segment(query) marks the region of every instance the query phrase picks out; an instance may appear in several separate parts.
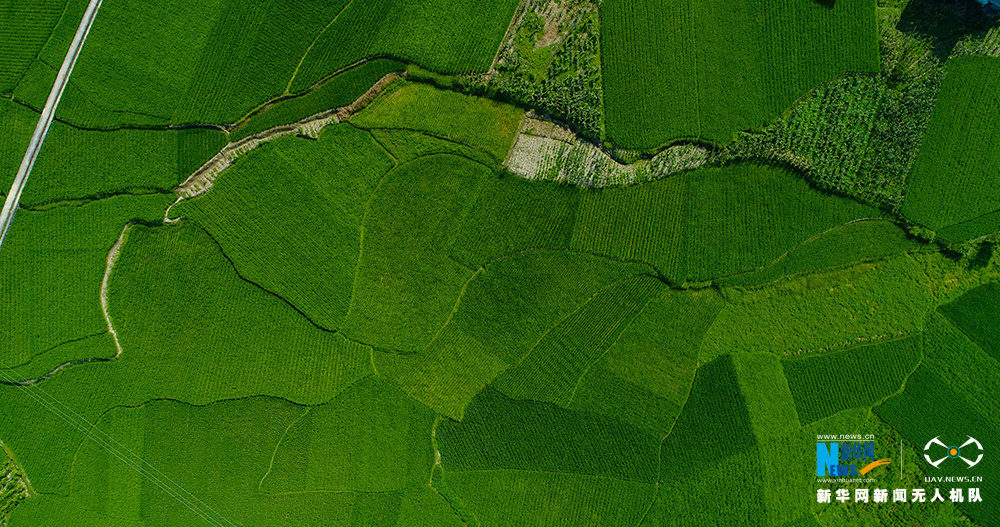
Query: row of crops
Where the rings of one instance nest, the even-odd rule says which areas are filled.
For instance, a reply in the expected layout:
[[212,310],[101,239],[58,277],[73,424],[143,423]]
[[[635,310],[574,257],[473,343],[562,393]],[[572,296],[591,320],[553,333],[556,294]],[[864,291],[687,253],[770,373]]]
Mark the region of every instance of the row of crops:
[[[639,186],[599,190],[507,177],[500,166],[520,125],[521,111],[489,100],[402,82],[349,122],[331,126],[316,140],[293,138],[271,142],[240,161],[205,195],[172,208],[177,225],[158,222],[173,195],[159,195],[218,149],[223,132],[205,129],[92,131],[54,127],[51,141],[74,154],[52,158],[41,174],[67,173],[65,182],[47,176],[5,243],[15,257],[0,261],[0,319],[10,328],[8,381],[43,374],[62,363],[115,354],[98,297],[109,247],[132,219],[110,280],[109,314],[125,352],[115,361],[77,364],[27,390],[0,385],[0,437],[16,452],[40,495],[15,509],[10,525],[191,525],[200,523],[262,525],[837,525],[858,519],[800,497],[812,458],[815,434],[877,429],[885,443],[921,441],[915,422],[995,439],[997,374],[992,318],[983,314],[995,301],[996,287],[976,289],[924,319],[937,305],[996,275],[995,262],[976,269],[927,251],[871,206],[821,192],[786,168],[748,162],[694,170]],[[85,66],[67,118],[98,127],[241,118],[269,97],[309,88],[359,57],[386,54],[452,74],[487,68],[513,6],[511,2],[452,5],[409,1],[236,5],[221,0],[191,11],[169,2],[144,11],[113,5],[93,56],[114,56],[114,46],[150,48],[141,76],[115,62]],[[869,26],[844,23],[871,2],[786,6],[761,15],[779,30],[761,35],[746,30],[758,13],[750,3],[731,6],[635,4],[644,24],[667,24],[678,31],[638,32],[632,13],[609,0],[604,9],[624,17],[604,35],[626,41],[632,54],[684,47],[676,57],[694,76],[652,80],[642,70],[625,70],[631,79],[694,92],[691,120],[643,123],[677,99],[640,103],[632,136],[657,146],[675,135],[723,141],[745,123],[764,123],[820,78],[869,61]],[[857,79],[827,87],[790,116],[781,147],[828,167],[829,185],[858,193],[853,146],[877,142],[886,86]],[[235,135],[245,135],[344,101],[402,63],[384,59],[355,66],[313,92],[256,113]],[[126,17],[142,27],[164,20],[183,21],[193,44],[173,62],[161,60],[180,37],[149,34],[138,44],[115,32]],[[915,511],[906,521],[928,524],[962,514],[988,526],[998,514],[990,504]],[[803,140],[801,130],[850,123],[842,145]],[[30,111],[4,107],[5,145],[30,126]],[[771,72],[745,72],[746,64],[759,59],[786,65]],[[135,102],[121,112],[97,111],[114,96]],[[139,458],[163,471],[164,478],[143,478]],[[580,48],[595,44],[594,26],[581,26]],[[913,461],[903,467],[914,482],[926,467]],[[722,97],[734,102],[732,109],[701,104]],[[467,38],[487,18],[487,38]],[[82,167],[100,166],[102,177],[84,178]],[[747,73],[732,83],[711,83],[733,72]],[[823,37],[800,43],[802,27]],[[286,47],[268,45],[297,29]],[[119,443],[87,440],[101,431]],[[572,77],[567,60],[552,65]],[[831,375],[852,380],[830,388]],[[1,163],[17,163],[5,148]]]
[[[915,161],[902,212],[909,218],[931,229],[936,230],[987,215],[1000,209],[1000,196],[996,190],[996,160],[1000,152],[1000,103],[990,95],[1000,81],[1000,57],[964,56],[948,61],[948,69],[923,145]],[[1000,224],[978,225],[976,231],[955,232],[949,241],[958,241],[997,230]]]
[[[811,348],[878,328],[875,322],[914,316],[990,274],[909,246],[892,222],[870,221],[840,225],[874,210],[856,202],[823,194],[785,170],[749,164],[697,170],[641,186],[596,190],[500,176],[489,130],[506,130],[507,108],[454,94],[426,97],[438,107],[472,105],[482,118],[452,129],[432,128],[392,101],[390,92],[362,119],[330,126],[315,140],[288,138],[266,144],[221,176],[210,193],[172,208],[180,224],[131,226],[110,281],[110,313],[125,351],[118,361],[72,366],[40,385],[113,437],[129,437],[127,446],[226,518],[265,525],[351,523],[460,525],[464,518],[518,526],[529,516],[543,522],[690,524],[720,517],[715,499],[728,502],[724,522],[780,525],[811,513],[788,496],[803,485],[769,449],[775,444],[799,457],[812,449],[810,433],[840,432],[873,405],[896,393],[927,349],[918,336],[819,357],[777,360],[789,346],[767,340],[769,334]],[[33,400],[29,393],[0,386],[3,407],[17,410],[0,418],[0,431],[44,496],[16,508],[10,525],[51,525],[70,513],[84,525],[193,523],[198,516]],[[74,338],[105,334],[97,294],[108,246],[137,209],[130,205],[120,216],[94,218],[109,232],[80,244],[92,251],[92,291],[68,305],[92,307],[93,329],[79,326],[53,341],[53,355],[26,354],[18,372],[33,373],[64,359],[111,356],[115,348],[108,338]],[[692,270],[707,275],[769,264],[787,251],[790,265],[773,276],[808,275],[757,289],[671,290],[656,269]],[[830,369],[857,371],[871,381],[833,401],[816,398],[816,384]],[[163,216],[169,196],[113,198],[26,214],[46,219],[116,203],[150,199],[149,221]],[[769,252],[724,262],[729,233],[772,242]],[[657,213],[673,218],[680,245],[664,248]],[[829,255],[814,244],[836,235],[837,270],[816,272]],[[918,270],[941,287],[890,285]],[[579,251],[580,235],[593,233],[607,249]],[[683,263],[660,266],[642,262],[649,253]],[[35,291],[36,298],[60,298],[62,287]],[[419,89],[402,92],[423,107]],[[606,210],[619,210],[617,223],[605,222]],[[689,247],[701,248],[702,260],[689,259]],[[77,478],[100,482],[80,491]],[[735,349],[766,352],[731,356]],[[17,350],[40,349],[28,341]]]
[[0,7],[0,93],[8,93],[14,89],[23,74],[47,41],[53,29],[59,21],[67,4],[67,0],[46,0],[46,1],[26,3],[7,3]]
[[[489,68],[517,4],[513,1],[466,4],[388,0],[373,3],[270,0],[248,4],[231,0],[212,0],[193,6],[174,1],[148,5],[117,3],[103,6],[73,73],[74,85],[64,96],[56,116],[75,125],[101,129],[129,127],[164,127],[169,124],[209,123],[218,125],[236,123],[269,100],[288,95],[305,93],[338,72],[350,73],[349,77],[323,93],[260,120],[262,126],[277,113],[284,117],[315,109],[314,105],[353,99],[369,88],[372,69],[352,73],[351,67],[379,57],[394,57],[446,73],[483,72]],[[1,14],[0,91],[41,109],[55,73],[49,65],[60,63],[87,2],[54,0],[28,6],[6,6]]]
[[728,143],[736,131],[762,127],[816,85],[846,71],[878,71],[878,38],[872,0],[839,1],[830,8],[819,3],[784,2],[759,12],[754,2],[696,2],[687,4],[650,0],[640,2],[609,1],[602,4],[602,48],[608,136],[622,147],[647,150],[681,139],[695,138],[716,143]]

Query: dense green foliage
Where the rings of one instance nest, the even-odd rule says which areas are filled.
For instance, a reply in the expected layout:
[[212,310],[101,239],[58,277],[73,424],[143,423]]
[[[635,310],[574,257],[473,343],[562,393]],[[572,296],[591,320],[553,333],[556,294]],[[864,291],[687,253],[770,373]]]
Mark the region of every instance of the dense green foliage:
[[[540,10],[552,14],[550,4],[536,1],[521,4],[528,11],[522,18],[514,39],[501,50],[493,75],[464,79],[470,88],[485,91],[526,106],[537,108],[573,124],[585,134],[595,138],[602,138],[604,134],[604,106],[600,56],[600,34],[595,2],[562,2],[561,9],[572,12],[568,19],[545,21],[536,14]],[[555,37],[556,42],[552,42],[546,25],[557,23],[560,31],[569,35]]]
[[392,168],[393,162],[367,133],[345,124],[326,128],[318,141],[290,138],[269,143],[222,175],[211,192],[194,200],[183,202],[171,210],[171,214],[189,217],[207,230],[217,240],[243,277],[291,302],[314,322],[327,329],[336,329],[346,316],[357,266],[366,206],[384,174]]
[[283,101],[263,110],[230,134],[230,140],[235,141],[276,126],[288,124],[328,110],[349,105],[373,86],[377,81],[390,72],[404,71],[406,65],[394,60],[383,59],[366,62],[339,74],[316,89],[301,96]]
[[[828,355],[785,360],[783,364],[789,387],[795,399],[798,416],[803,423],[810,423],[848,409],[869,406],[898,391],[907,377],[919,363],[921,356],[921,339],[912,338],[865,346]],[[858,382],[844,382],[843,379],[858,379]]]
[[498,164],[505,158],[517,131],[523,113],[518,108],[486,99],[436,89],[431,86],[422,84],[408,84],[384,95],[366,111],[353,118],[351,122],[363,128],[391,128],[423,131],[482,149],[492,155]]
[[[1000,155],[1000,99],[985,94],[994,92],[1000,79],[1000,57],[962,56],[948,62],[947,72],[927,132],[927,136],[914,163],[902,211],[907,218],[934,230],[984,216],[1000,209],[1000,186],[996,177]],[[976,225],[978,233],[961,232],[962,237],[986,234],[1000,229],[1000,223]],[[990,221],[1000,218],[991,214]],[[963,241],[958,237],[948,241]]]
[[[126,223],[134,219],[157,220],[171,199],[166,196],[128,197],[123,196],[96,201],[79,206],[64,206],[43,212],[19,211],[3,246],[4,256],[0,260],[0,366],[13,367],[66,342],[106,332],[107,326],[101,311],[100,290],[108,253]],[[115,354],[112,348],[102,351],[103,357]]]
[[9,457],[7,452],[4,451],[0,453],[0,479],[0,525],[6,525],[6,520],[9,514],[29,495],[26,486],[23,481],[24,474]]
[[817,2],[784,2],[766,9],[751,1],[678,3],[655,0],[632,2],[617,0],[602,3],[602,52],[608,136],[624,148],[651,149],[687,137],[719,143],[731,142],[734,132],[762,127],[814,87],[846,71],[878,71],[877,23],[873,15],[874,0],[839,1],[828,6]]
[[783,169],[762,165],[745,164],[718,168],[701,169],[634,187],[588,190],[582,197],[573,240],[573,248],[606,254],[617,258],[642,260],[656,266],[665,277],[676,282],[709,280],[761,268],[797,245],[826,230],[852,220],[880,215],[876,210],[847,199],[826,195],[810,187],[806,181]]
[[23,74],[46,43],[63,14],[67,0],[45,0],[36,2],[5,2],[0,5],[0,93],[12,92]]
[[902,202],[907,176],[922,140],[942,76],[938,64],[925,57],[907,68],[907,83],[894,79],[895,71],[885,70],[878,76],[856,74],[837,79],[818,88],[762,132],[742,134],[721,153],[720,160],[756,158],[785,162],[801,170],[820,187],[857,197],[868,202],[898,209]]
[[480,0],[458,3],[445,0],[378,0],[371,2],[350,2],[322,32],[305,55],[291,86],[293,91],[300,91],[318,82],[332,72],[365,57],[387,55],[416,63],[435,71],[448,74],[486,71],[489,67],[517,6],[517,0]]

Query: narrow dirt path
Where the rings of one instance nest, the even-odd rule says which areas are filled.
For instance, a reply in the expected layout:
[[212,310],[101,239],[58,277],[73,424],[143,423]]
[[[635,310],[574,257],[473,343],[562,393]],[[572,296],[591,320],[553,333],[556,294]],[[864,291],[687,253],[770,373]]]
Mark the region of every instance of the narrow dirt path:
[[122,352],[117,333],[114,328],[108,310],[108,289],[109,279],[114,265],[118,257],[127,232],[132,223],[128,223],[123,229],[119,237],[109,252],[106,262],[106,269],[102,281],[100,296],[102,312],[108,327],[108,332],[112,335],[116,348],[116,353],[112,358],[116,358],[120,356]]

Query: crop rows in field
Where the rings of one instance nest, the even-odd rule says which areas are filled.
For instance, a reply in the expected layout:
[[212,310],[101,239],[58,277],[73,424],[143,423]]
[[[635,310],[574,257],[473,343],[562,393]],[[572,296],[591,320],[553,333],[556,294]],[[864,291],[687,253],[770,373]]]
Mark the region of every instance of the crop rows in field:
[[[907,339],[861,347],[824,356],[785,360],[783,364],[789,387],[795,399],[797,411],[802,423],[811,423],[848,409],[869,406],[899,390],[907,376],[917,366],[921,356],[921,340],[915,336]],[[831,379],[856,379],[858,382],[831,382]]]
[[312,408],[287,431],[275,451],[273,468],[261,482],[261,491],[270,494],[311,492],[334,489],[348,489],[366,492],[382,492],[402,490],[409,485],[425,483],[433,457],[429,434],[434,418],[433,411],[409,399],[382,378],[372,377],[359,382],[330,402]]
[[580,195],[575,188],[528,181],[518,178],[504,178],[492,177],[485,180],[471,210],[462,222],[457,236],[449,248],[449,254],[459,262],[474,268],[521,251],[532,249],[566,248],[572,235]]
[[494,383],[498,389],[512,398],[551,402],[565,407],[570,404],[583,377],[604,355],[625,329],[653,297],[662,292],[662,283],[650,276],[638,275],[613,285],[596,294],[592,299],[549,331],[517,366],[508,371]]
[[0,7],[0,93],[11,92],[23,74],[44,46],[63,13],[67,0],[42,0],[30,2],[9,2]]
[[632,2],[617,0],[602,4],[602,48],[608,136],[624,148],[651,149],[683,138],[698,138],[718,143],[728,143],[736,131],[762,127],[816,85],[846,71],[878,71],[879,63],[873,0],[851,0],[828,7],[819,4],[787,1],[761,12],[752,1],[723,3],[695,2],[688,4],[655,0]]
[[[699,523],[721,521],[726,524],[759,525],[766,514],[763,496],[763,468],[751,420],[731,356],[723,356],[703,365],[698,369],[688,398],[672,430],[662,444],[658,499],[651,508],[648,518],[657,525],[682,525],[689,521]],[[724,508],[717,507],[720,502],[727,503]],[[683,463],[666,461],[684,459]]]
[[407,84],[382,96],[365,111],[354,117],[351,122],[359,127],[367,129],[380,128],[418,130],[476,147],[491,155],[498,166],[509,151],[523,115],[521,110],[513,106],[478,97],[467,96],[455,92],[439,90],[425,84]]
[[448,319],[465,284],[473,275],[473,271],[448,257],[445,250],[472,204],[468,197],[476,195],[483,180],[491,175],[489,169],[465,158],[451,155],[435,155],[416,159],[390,172],[374,194],[365,217],[364,234],[348,317],[341,329],[350,337],[386,349],[412,352],[424,348]]
[[1000,284],[992,282],[969,291],[951,303],[940,306],[938,310],[945,316],[959,329],[987,353],[1000,361],[1000,312],[996,308],[1000,299]]
[[571,247],[624,259],[634,259],[648,262],[657,267],[661,273],[673,278],[684,274],[683,261],[685,250],[685,208],[688,180],[682,177],[675,177],[634,187],[606,189],[586,192],[582,195]]
[[731,357],[723,356],[703,365],[697,371],[686,403],[670,435],[663,444],[663,453],[666,458],[682,456],[690,461],[682,464],[664,464],[667,468],[661,480],[667,480],[671,477],[689,475],[714,462],[755,448],[757,444],[745,399],[739,388],[738,378]]
[[657,453],[660,440],[658,436],[613,419],[584,412],[574,412],[546,403],[524,400],[511,400],[493,388],[486,388],[474,399],[461,422],[444,421],[439,424],[436,436],[441,455],[441,463],[446,475],[452,472],[495,470],[520,470],[583,474],[631,481],[654,483],[657,478]]
[[[907,379],[905,390],[874,408],[875,413],[898,431],[910,443],[922,446],[936,436],[946,443],[961,442],[973,436],[984,446],[1000,442],[1000,433],[995,420],[987,419],[970,407],[965,398],[969,395],[967,390],[947,383],[936,373],[925,367],[921,367]],[[996,495],[1000,490],[1000,461],[987,453],[976,467],[968,468],[965,464],[955,460],[961,467],[963,475],[982,477],[982,481],[974,485],[981,488],[982,496]],[[1000,506],[995,502],[985,499],[978,503],[963,503],[957,505],[972,521],[982,525],[990,525],[1000,520]],[[926,471],[931,468],[918,456],[918,462]],[[966,457],[977,452],[974,446],[969,445]],[[960,362],[952,367],[965,368]]]
[[[78,129],[57,121],[53,123],[46,138],[43,151],[33,169],[30,181],[21,197],[22,206],[33,207],[64,200],[105,197],[112,194],[166,192],[176,185],[220,150],[227,142],[224,132],[207,129],[90,131]],[[8,189],[16,173],[38,118],[38,113],[8,100],[0,100],[0,182]]]
[[373,128],[368,130],[379,144],[383,147],[396,159],[397,163],[402,164],[420,157],[438,154],[454,154],[485,165],[492,165],[496,162],[492,156],[481,149],[458,141],[436,136],[426,132],[402,129],[387,129]]
[[317,142],[293,138],[274,141],[232,168],[216,183],[212,192],[174,208],[172,214],[187,216],[206,228],[222,246],[243,276],[289,300],[318,324],[329,329],[337,328],[346,315],[351,296],[361,237],[360,231],[366,204],[384,174],[392,168],[393,162],[365,132],[343,124],[328,128]]
[[877,210],[846,199],[827,195],[810,187],[808,183],[782,168],[757,165],[736,165],[723,168],[703,169],[631,188],[591,190],[582,196],[572,247],[626,259],[638,259],[655,265],[667,278],[678,282],[709,280],[761,268],[798,244],[823,231],[855,219],[881,215]]
[[448,74],[486,71],[490,65],[517,7],[517,0],[479,0],[457,3],[440,0],[378,0],[373,2],[351,2],[319,36],[304,58],[292,85],[292,91],[299,91],[314,84],[334,71],[364,57],[385,54],[418,64],[435,71]]
[[625,265],[603,258],[560,250],[542,250],[526,252],[489,265],[471,282],[451,322],[489,345],[505,363],[512,365],[520,361],[548,329],[556,325],[583,305],[597,292],[648,269],[640,264]]
[[963,395],[967,404],[985,418],[994,421],[1000,420],[1000,410],[994,402],[1000,398],[1000,364],[993,349],[988,349],[980,345],[942,313],[942,307],[929,315],[924,336],[925,359],[923,365],[933,371],[947,384]]
[[0,192],[6,193],[10,188],[26,151],[36,123],[38,119],[37,114],[22,106],[0,99],[0,188]]
[[639,265],[623,265],[602,258],[559,250],[540,250],[524,252],[492,263],[473,276],[465,286],[446,324],[426,347],[418,353],[402,355],[380,353],[375,356],[377,370],[396,382],[407,394],[453,419],[461,419],[466,406],[479,391],[507,368],[519,362],[547,331],[573,312],[599,290],[645,269]]
[[1000,186],[997,177],[1000,155],[1000,98],[983,95],[994,91],[1000,80],[1000,57],[964,56],[948,61],[948,69],[924,140],[913,166],[902,211],[907,218],[934,230],[983,217],[993,223],[976,225],[978,232],[958,232],[959,237],[987,234],[1000,228],[997,216],[989,214],[1000,209]]
[[91,375],[105,378],[128,392],[115,394],[113,389],[101,394],[101,402],[115,397],[141,401],[156,397],[169,397],[198,404],[230,397],[264,394],[283,397],[302,404],[313,404],[326,400],[371,372],[369,348],[317,328],[285,301],[242,279],[216,243],[199,227],[190,222],[177,226],[154,228],[133,226],[128,233],[110,281],[110,314],[124,351],[121,359],[100,369],[82,368],[75,381]]
[[[11,367],[22,364],[35,356],[67,342],[108,331],[100,305],[100,289],[109,250],[127,222],[135,218],[151,221],[158,219],[171,200],[169,196],[121,196],[97,201],[80,206],[65,206],[42,212],[20,211],[3,245],[5,255],[0,261],[0,324],[4,329],[0,345],[0,366]],[[110,356],[115,353],[113,348],[103,348],[102,356]]]
[[228,143],[223,132],[208,129],[158,130],[82,131],[56,121],[51,128],[45,144],[48,155],[40,156],[32,172],[31,184],[26,187],[21,202],[29,206],[76,198],[91,198],[122,193],[166,193],[221,150]]
[[788,277],[825,269],[882,259],[906,252],[918,251],[924,244],[909,235],[902,228],[891,221],[879,219],[868,221],[859,221],[835,227],[797,246],[761,271],[738,275],[719,281],[723,285],[742,286],[770,283]]
[[[227,0],[208,0],[192,7],[174,0],[153,5],[111,4],[103,7],[74,71],[74,83],[64,96],[57,115],[73,124],[104,129],[133,125],[156,126],[193,123],[235,123],[265,102],[290,93],[301,93],[339,71],[372,57],[397,57],[448,73],[487,70],[516,7],[516,0],[455,5],[440,1],[387,0],[376,2],[295,2],[276,0],[250,3]],[[17,96],[41,108],[53,73],[45,67],[31,67]],[[331,95],[332,87],[325,94],[275,112],[287,116],[309,110]],[[69,36],[61,25],[45,53],[48,64],[59,64],[54,58]],[[34,46],[19,46],[20,53],[2,54],[19,64],[34,57],[47,34]],[[337,90],[358,95],[372,85],[360,88],[362,77],[340,81]],[[0,88],[12,80],[0,70]],[[7,68],[20,75],[28,64]],[[76,1],[63,20],[76,16]],[[5,37],[0,42],[21,44]]]
[[300,97],[281,102],[255,115],[230,135],[230,140],[234,142],[276,126],[295,122],[324,111],[349,105],[368,90],[387,74],[405,69],[405,64],[392,60],[383,59],[368,62],[339,74],[319,88]]
[[569,408],[611,417],[658,434],[667,434],[687,398],[697,365],[698,350],[702,337],[724,304],[713,292],[685,293],[665,292],[646,305],[600,359],[582,377]]
[[626,525],[638,525],[655,494],[654,486],[648,483],[606,478],[598,478],[562,473],[495,470],[482,472],[446,472],[443,478],[483,525],[503,527],[517,527],[525,525],[589,525],[607,527]]
[[275,0],[253,3],[226,0],[209,14],[214,23],[193,67],[190,82],[185,85],[171,116],[173,122],[235,122],[257,105],[283,94],[302,57],[307,51],[313,40],[346,4],[346,0],[337,0],[330,2]]
[[[154,523],[172,525],[219,524],[249,524],[276,527],[290,523],[304,526],[364,524],[373,525],[398,525],[448,525],[454,514],[445,500],[425,487],[432,460],[429,431],[433,415],[389,389],[372,389],[379,383],[366,382],[327,404],[305,409],[280,399],[260,397],[217,402],[201,407],[170,401],[152,401],[136,408],[115,408],[100,417],[97,427],[114,439],[117,452],[126,452],[127,465],[95,443],[77,436],[72,477],[74,491],[71,496],[45,493],[17,508],[10,525],[56,526],[70,518],[81,527],[129,527],[150,522],[149,510],[157,511]],[[268,493],[270,480],[281,475],[280,481],[305,485],[329,483],[316,479],[317,472],[339,477],[337,488],[314,492]],[[155,478],[146,479],[132,467],[144,459]],[[53,489],[51,482],[31,479],[36,489]],[[398,490],[368,491],[385,485]]]

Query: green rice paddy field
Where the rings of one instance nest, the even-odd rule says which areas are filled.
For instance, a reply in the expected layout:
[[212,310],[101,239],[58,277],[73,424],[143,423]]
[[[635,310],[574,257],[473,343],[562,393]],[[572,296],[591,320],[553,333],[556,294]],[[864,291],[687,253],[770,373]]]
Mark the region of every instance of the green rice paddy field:
[[[885,163],[906,176],[852,188],[857,166],[881,166],[873,150],[900,92],[894,42],[907,1],[679,3],[650,0],[483,2],[216,0],[189,5],[170,0],[151,4],[104,3],[0,250],[0,527],[381,526],[936,526],[1000,524],[1000,462],[991,453],[1000,440],[1000,256],[995,255],[996,96],[1000,57],[988,56],[997,33],[964,33],[961,56],[931,58],[934,35],[908,34],[910,60],[935,62],[942,79],[925,126],[908,123],[907,150]],[[606,137],[574,136],[575,123],[541,132],[546,117],[480,88],[508,31],[531,9],[541,40],[599,26]],[[85,2],[0,3],[0,184],[11,183]],[[674,142],[697,142],[705,160],[663,178],[602,188],[522,177],[507,170],[507,154],[520,138],[526,109],[546,141],[584,141],[612,162],[636,161]],[[849,481],[815,476],[818,435],[859,435],[890,463]],[[949,444],[975,437],[985,454],[973,467],[953,458],[937,466],[924,459],[925,445],[936,436]],[[334,116],[323,128],[275,135],[295,122],[321,113]],[[783,151],[745,149],[743,132]],[[943,501],[911,499],[915,488],[944,492]],[[982,500],[948,498],[958,486],[977,489]],[[198,171],[221,152],[228,157],[223,170]],[[379,83],[387,75],[417,68],[423,74]],[[855,489],[871,489],[874,499],[859,504]],[[924,478],[972,475],[961,483]],[[352,104],[377,83],[381,91]]]

